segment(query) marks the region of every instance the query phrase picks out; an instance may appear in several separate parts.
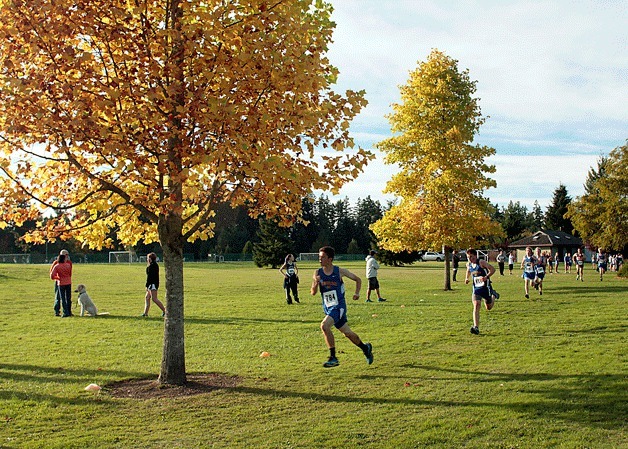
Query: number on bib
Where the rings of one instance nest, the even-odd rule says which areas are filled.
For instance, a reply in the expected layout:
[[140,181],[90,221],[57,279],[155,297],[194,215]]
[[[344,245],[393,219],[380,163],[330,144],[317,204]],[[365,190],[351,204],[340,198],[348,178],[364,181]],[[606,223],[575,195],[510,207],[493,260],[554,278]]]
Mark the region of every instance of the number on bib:
[[330,307],[338,305],[338,298],[336,290],[330,290],[332,291],[324,292],[322,294],[323,300],[325,304],[326,307]]
[[480,288],[478,287],[483,287],[485,286],[485,282],[483,279],[483,277],[478,276],[473,278],[473,282],[475,287]]
[[533,266],[531,263],[526,263],[524,269],[525,272],[530,273],[534,271]]
[[544,273],[544,268],[540,266],[537,266],[537,273],[542,274],[540,273]]

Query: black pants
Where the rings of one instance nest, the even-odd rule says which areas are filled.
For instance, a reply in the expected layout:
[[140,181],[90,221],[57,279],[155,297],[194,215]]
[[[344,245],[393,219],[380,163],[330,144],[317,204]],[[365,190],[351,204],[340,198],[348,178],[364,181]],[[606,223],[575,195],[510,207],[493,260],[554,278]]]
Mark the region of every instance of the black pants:
[[505,263],[503,262],[498,262],[498,263],[500,274],[501,275],[503,276],[504,274],[504,267]]
[[294,301],[298,303],[299,302],[298,293],[298,287],[297,289],[298,283],[296,276],[290,276],[284,280],[284,287],[286,294],[286,301],[288,304],[292,304],[291,292],[294,297]]

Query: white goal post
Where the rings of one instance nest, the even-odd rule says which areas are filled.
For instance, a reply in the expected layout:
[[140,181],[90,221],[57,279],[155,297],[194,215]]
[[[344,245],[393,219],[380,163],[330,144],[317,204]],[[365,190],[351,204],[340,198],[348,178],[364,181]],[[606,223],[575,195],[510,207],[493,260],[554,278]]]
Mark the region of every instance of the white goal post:
[[0,263],[4,263],[25,264],[30,264],[31,260],[30,254],[0,254]]
[[301,261],[318,261],[319,253],[317,252],[315,253],[300,253],[299,256],[298,260]]
[[139,260],[134,251],[109,251],[109,263],[130,263],[137,262]]

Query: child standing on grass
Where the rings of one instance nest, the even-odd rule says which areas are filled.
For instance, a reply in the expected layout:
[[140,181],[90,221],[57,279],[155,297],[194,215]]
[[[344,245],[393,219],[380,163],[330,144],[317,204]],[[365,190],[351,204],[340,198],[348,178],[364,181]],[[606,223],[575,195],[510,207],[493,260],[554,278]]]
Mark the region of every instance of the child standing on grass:
[[165,308],[161,301],[157,297],[157,293],[159,286],[159,267],[157,263],[157,257],[155,253],[149,253],[147,256],[147,265],[146,272],[147,276],[146,285],[145,306],[143,316],[147,318],[150,307],[152,301],[162,310],[162,317],[165,316]]

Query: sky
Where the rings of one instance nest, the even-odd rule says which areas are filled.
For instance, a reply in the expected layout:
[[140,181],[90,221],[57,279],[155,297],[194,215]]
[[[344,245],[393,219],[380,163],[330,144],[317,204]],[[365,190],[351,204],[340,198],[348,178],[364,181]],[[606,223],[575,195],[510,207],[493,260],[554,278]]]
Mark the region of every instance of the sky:
[[628,0],[589,1],[583,0],[523,1],[493,0],[330,0],[335,9],[332,18],[337,25],[327,57],[341,71],[335,91],[364,90],[369,103],[353,121],[351,131],[357,144],[374,152],[376,157],[356,180],[344,186],[337,196],[328,195],[332,200],[348,198],[352,204],[367,196],[385,203],[395,197],[381,192],[397,168],[383,163],[383,155],[373,145],[391,136],[388,115],[392,104],[400,101],[399,86],[406,84],[410,75],[435,47],[458,61],[459,70],[469,69],[470,79],[477,81],[476,96],[486,121],[474,143],[494,147],[497,153],[487,160],[497,168],[491,176],[498,185],[483,192],[493,203],[505,208],[510,201],[517,202],[531,210],[536,200],[544,211],[551,204],[554,192],[562,183],[572,198],[582,195],[588,171],[614,148],[625,144],[628,134]]

